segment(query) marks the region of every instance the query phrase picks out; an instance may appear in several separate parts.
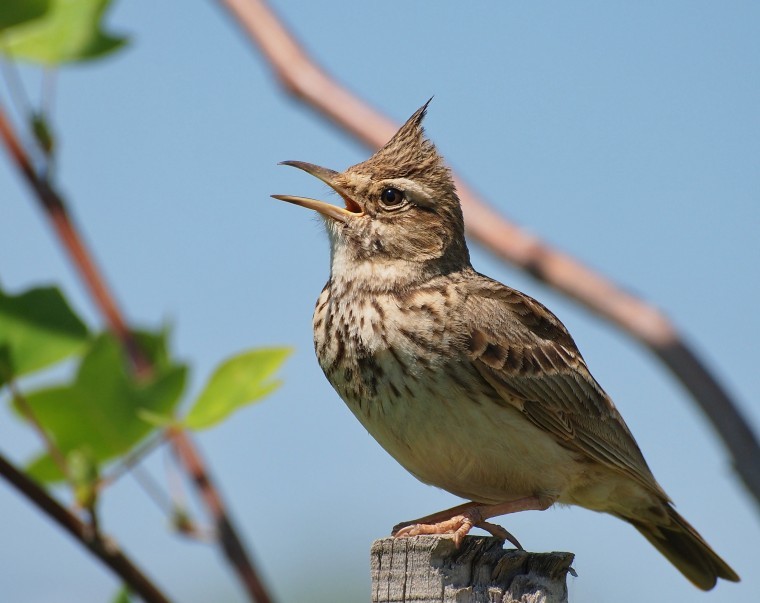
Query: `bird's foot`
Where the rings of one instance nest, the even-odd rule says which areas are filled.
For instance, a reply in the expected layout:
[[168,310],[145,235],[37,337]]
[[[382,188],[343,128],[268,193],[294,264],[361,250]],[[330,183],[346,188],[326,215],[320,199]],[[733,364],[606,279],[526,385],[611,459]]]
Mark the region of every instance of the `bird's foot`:
[[554,498],[539,496],[532,496],[513,501],[492,505],[484,505],[473,502],[466,503],[453,508],[412,521],[399,524],[393,528],[392,533],[393,537],[408,537],[417,535],[442,534],[453,534],[455,546],[459,547],[463,539],[473,527],[479,527],[496,537],[510,542],[519,549],[523,550],[522,546],[516,538],[501,526],[485,521],[494,516],[526,510],[544,510],[553,504]]
[[453,534],[455,547],[459,548],[462,540],[474,526],[473,518],[468,514],[464,514],[454,516],[447,520],[435,523],[429,524],[422,523],[409,525],[400,529],[392,535],[397,538],[415,536],[418,535]]
[[522,551],[523,547],[516,538],[501,526],[485,521],[474,523],[475,519],[469,514],[455,516],[449,519],[435,523],[415,523],[403,527],[393,533],[394,538],[407,538],[411,536],[420,536],[424,534],[454,534],[454,547],[459,548],[464,538],[472,528],[479,528],[501,540],[507,540]]
[[523,547],[513,535],[501,526],[481,520],[477,508],[471,512],[454,516],[447,520],[435,523],[413,523],[394,531],[393,536],[397,538],[408,537],[419,535],[453,534],[456,548],[460,547],[463,539],[473,527],[478,527],[488,532],[495,537],[503,541],[508,541],[521,551]]

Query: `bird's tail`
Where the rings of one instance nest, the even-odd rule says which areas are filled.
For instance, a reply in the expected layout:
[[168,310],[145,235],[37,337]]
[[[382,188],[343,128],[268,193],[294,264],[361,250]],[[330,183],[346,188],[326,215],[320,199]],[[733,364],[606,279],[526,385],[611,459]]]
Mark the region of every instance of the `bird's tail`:
[[655,523],[627,517],[621,517],[631,524],[651,543],[689,580],[700,589],[709,590],[714,587],[718,578],[736,582],[740,579],[731,567],[710,547],[693,527],[670,505],[665,504],[667,521]]

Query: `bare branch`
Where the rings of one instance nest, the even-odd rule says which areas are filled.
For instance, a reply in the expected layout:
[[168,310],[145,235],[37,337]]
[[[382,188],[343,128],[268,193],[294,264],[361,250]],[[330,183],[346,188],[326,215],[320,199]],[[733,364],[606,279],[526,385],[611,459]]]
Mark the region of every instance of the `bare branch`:
[[[454,175],[469,234],[497,256],[517,266],[611,322],[651,349],[684,385],[710,421],[732,456],[735,469],[760,504],[760,444],[737,406],[706,365],[689,346],[666,316],[658,309],[625,291],[610,280],[566,254],[558,251],[510,222],[489,206],[459,177]],[[379,148],[395,133],[397,126],[330,77],[307,53],[263,0],[219,0],[265,57],[284,89],[342,129],[373,149]]]
[[169,603],[169,600],[147,576],[120,550],[114,541],[105,538],[71,513],[37,484],[0,455],[0,475],[43,512],[57,523],[114,572],[136,594],[148,603]]

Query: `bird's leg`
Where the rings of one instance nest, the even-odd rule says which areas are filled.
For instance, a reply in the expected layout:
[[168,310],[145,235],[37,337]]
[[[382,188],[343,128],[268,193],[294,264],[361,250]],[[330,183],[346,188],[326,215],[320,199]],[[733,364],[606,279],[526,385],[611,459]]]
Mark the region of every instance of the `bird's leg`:
[[[399,531],[406,527],[410,527],[422,524],[436,524],[461,514],[468,509],[479,506],[481,503],[471,502],[467,502],[449,509],[432,514],[413,520],[400,523],[393,527],[392,531],[392,535],[397,536]],[[499,539],[508,541],[514,545],[517,549],[524,550],[517,538],[501,526],[484,521],[476,525]]]
[[394,526],[391,533],[394,537],[401,529],[418,524],[435,524],[460,514],[466,510],[480,505],[480,503],[472,502],[467,502],[445,510],[441,511],[413,520],[402,522]]
[[485,521],[492,517],[528,510],[544,510],[550,507],[555,501],[554,497],[540,496],[531,496],[511,501],[490,505],[483,505],[475,503],[467,503],[440,513],[429,516],[423,519],[429,521],[412,524],[407,524],[399,529],[395,528],[393,533],[394,537],[406,537],[425,534],[453,534],[455,545],[458,548],[462,540],[473,527],[479,526],[496,536],[508,540],[519,548],[523,548],[505,529]]

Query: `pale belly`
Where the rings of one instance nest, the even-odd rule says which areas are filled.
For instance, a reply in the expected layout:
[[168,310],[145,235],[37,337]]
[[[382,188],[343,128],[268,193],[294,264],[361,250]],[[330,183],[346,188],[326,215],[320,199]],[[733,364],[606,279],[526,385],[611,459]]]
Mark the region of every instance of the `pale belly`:
[[344,397],[349,407],[373,437],[404,467],[423,482],[442,488],[463,498],[486,503],[495,503],[538,494],[556,497],[566,490],[578,468],[568,452],[531,424],[516,410],[507,405],[499,404],[485,395],[475,396],[452,384],[445,372],[423,382],[411,382],[398,398],[390,390],[389,384],[396,378],[388,366],[388,381],[378,387],[378,395],[370,400],[353,400],[348,396]]

